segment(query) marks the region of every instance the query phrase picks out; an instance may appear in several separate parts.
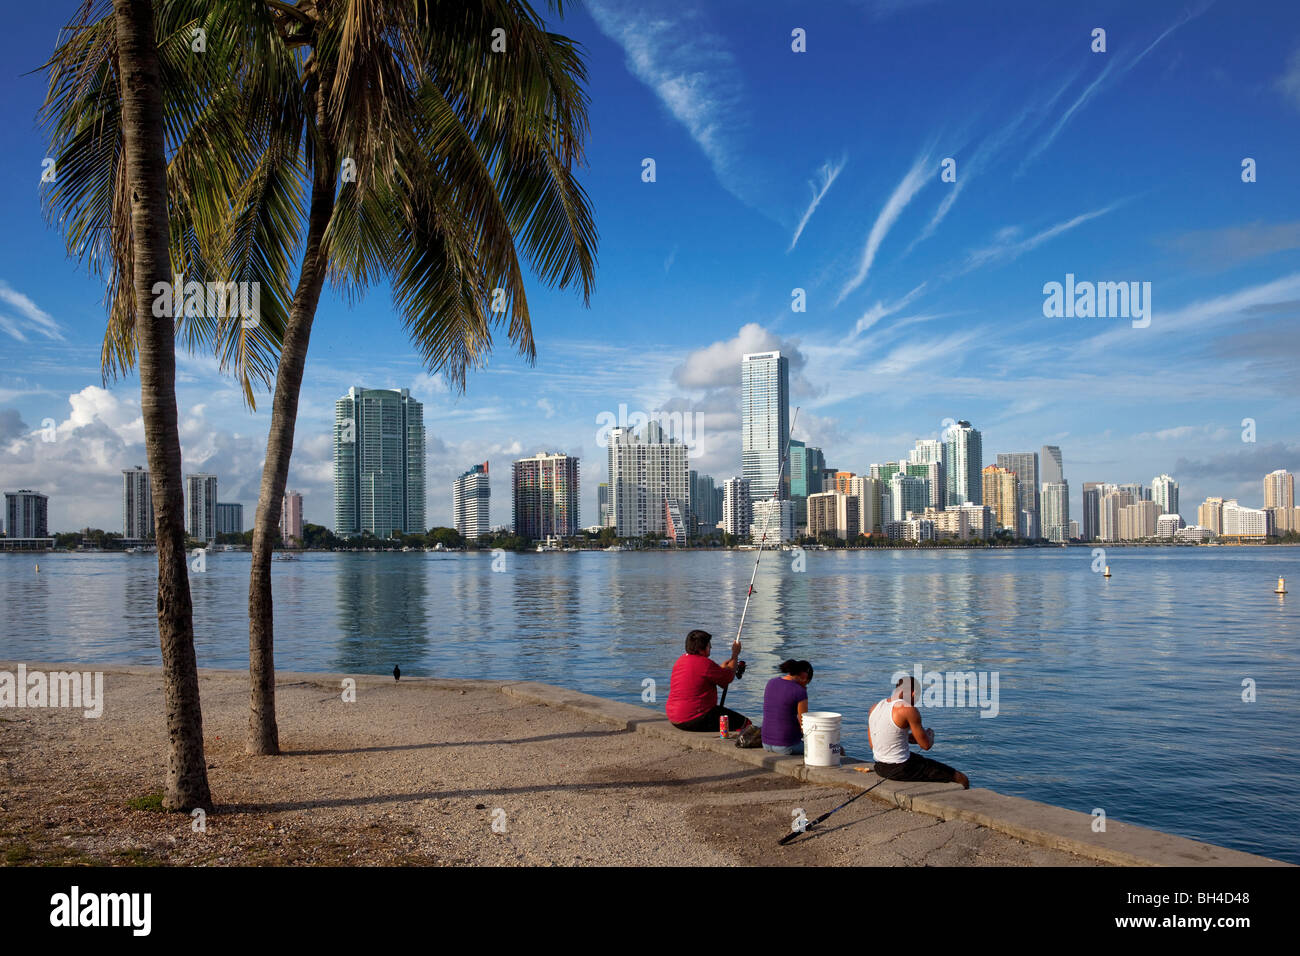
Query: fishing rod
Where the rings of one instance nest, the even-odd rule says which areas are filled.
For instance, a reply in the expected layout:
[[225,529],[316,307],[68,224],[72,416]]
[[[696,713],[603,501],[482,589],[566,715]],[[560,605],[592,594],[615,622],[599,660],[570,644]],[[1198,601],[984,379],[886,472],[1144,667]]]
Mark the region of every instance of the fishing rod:
[[[754,584],[770,524],[770,513],[765,517],[763,533],[748,588],[737,633],[732,645],[739,643],[751,598],[754,592]],[[779,505],[785,468],[788,458],[799,408],[796,406],[791,422],[784,453],[780,463],[778,478],[772,499],[777,505],[776,509],[779,513]],[[720,706],[724,706],[729,685],[723,688]],[[743,666],[737,662],[737,680],[743,675]]]
[[824,821],[833,814],[868,793],[877,786],[884,782],[884,777],[870,787],[860,792],[835,808],[823,814],[808,824],[801,830],[795,830],[785,836],[779,841],[779,845],[786,845],[803,833],[807,832],[820,823]]

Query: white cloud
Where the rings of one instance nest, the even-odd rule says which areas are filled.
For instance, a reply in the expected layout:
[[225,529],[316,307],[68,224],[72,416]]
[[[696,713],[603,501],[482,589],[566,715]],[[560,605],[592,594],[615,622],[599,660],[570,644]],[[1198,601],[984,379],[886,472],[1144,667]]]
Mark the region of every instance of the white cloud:
[[741,374],[740,368],[743,355],[748,353],[775,350],[779,350],[790,359],[791,374],[803,364],[803,357],[794,342],[783,340],[767,329],[757,323],[747,323],[732,339],[720,341],[689,353],[685,361],[674,370],[673,379],[681,387],[695,389],[708,389],[726,387],[739,387]]
[[793,250],[812,215],[845,165],[847,160],[843,158],[837,165],[833,165],[829,160],[818,169],[821,179],[820,189],[815,181],[810,181],[809,185],[813,194],[811,202],[798,223],[793,235],[788,251]]
[[636,5],[615,0],[591,0],[587,7],[600,31],[623,48],[629,71],[656,94],[672,116],[685,127],[710,162],[716,176],[729,191],[740,197],[732,178],[732,148],[743,93],[733,57],[726,48],[726,39],[705,29],[690,12],[677,19],[661,11],[652,14]]
[[0,280],[0,302],[16,312],[18,316],[0,314],[0,329],[22,342],[28,341],[23,331],[38,333],[48,339],[62,341],[64,337],[57,323],[50,315],[42,310],[27,296],[11,287],[7,282]]
[[1019,234],[1019,227],[1006,227],[998,232],[992,244],[973,251],[969,255],[962,271],[968,271],[996,262],[1011,261],[1062,234],[1069,231],[1086,222],[1107,214],[1122,203],[1116,202],[1104,207],[1081,214],[1047,228],[1023,240],[1015,240],[1015,236]]
[[1279,90],[1296,108],[1300,110],[1300,46],[1292,54],[1288,61],[1286,69],[1278,79],[1276,85]]
[[878,251],[886,236],[908,204],[925,183],[930,173],[931,158],[927,155],[917,160],[894,189],[881,210],[867,238],[856,274],[845,284],[836,300],[835,305],[839,303],[866,280]]

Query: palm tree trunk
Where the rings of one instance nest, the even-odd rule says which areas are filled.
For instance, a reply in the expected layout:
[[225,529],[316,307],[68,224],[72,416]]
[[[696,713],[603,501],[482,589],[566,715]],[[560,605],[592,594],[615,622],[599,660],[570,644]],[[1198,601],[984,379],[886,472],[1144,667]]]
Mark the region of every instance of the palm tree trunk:
[[135,330],[141,386],[141,402],[153,500],[158,566],[157,611],[162,658],[169,751],[163,806],[170,810],[211,809],[211,797],[207,778],[185,541],[181,454],[177,421],[173,317],[153,315],[154,284],[172,282],[161,84],[150,0],[114,0],[124,139],[124,159],[129,190],[134,253]]
[[[272,547],[280,520],[294,438],[299,396],[313,321],[327,271],[328,258],[323,239],[334,208],[336,193],[336,162],[333,149],[322,145],[316,154],[305,252],[299,280],[289,312],[277,373],[266,454],[253,533],[249,594],[250,710],[247,751],[252,754],[271,755],[279,754],[278,731],[275,710],[273,603],[271,572]],[[330,83],[323,81],[317,88],[317,129],[326,130],[324,103]]]

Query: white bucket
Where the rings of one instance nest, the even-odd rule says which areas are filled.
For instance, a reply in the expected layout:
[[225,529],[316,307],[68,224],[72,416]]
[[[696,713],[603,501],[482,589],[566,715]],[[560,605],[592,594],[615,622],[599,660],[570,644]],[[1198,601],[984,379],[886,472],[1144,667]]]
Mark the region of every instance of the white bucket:
[[803,724],[805,759],[805,766],[838,767],[841,762],[842,749],[840,743],[841,714],[830,712],[809,712],[803,714]]

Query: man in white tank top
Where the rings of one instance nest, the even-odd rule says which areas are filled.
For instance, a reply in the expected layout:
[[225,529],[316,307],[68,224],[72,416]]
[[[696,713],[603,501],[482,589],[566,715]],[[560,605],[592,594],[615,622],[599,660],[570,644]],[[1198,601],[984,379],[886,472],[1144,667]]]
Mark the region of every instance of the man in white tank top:
[[[913,677],[902,677],[889,698],[879,701],[870,711],[868,723],[869,742],[875,759],[874,770],[882,778],[901,781],[956,782],[969,790],[970,783],[966,775],[943,763],[910,751],[910,743],[916,743],[924,750],[930,750],[934,742],[934,731],[923,727],[919,712],[915,706],[916,683]],[[871,772],[872,767],[863,765],[852,768],[861,772]]]

